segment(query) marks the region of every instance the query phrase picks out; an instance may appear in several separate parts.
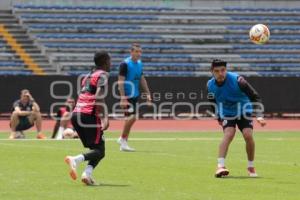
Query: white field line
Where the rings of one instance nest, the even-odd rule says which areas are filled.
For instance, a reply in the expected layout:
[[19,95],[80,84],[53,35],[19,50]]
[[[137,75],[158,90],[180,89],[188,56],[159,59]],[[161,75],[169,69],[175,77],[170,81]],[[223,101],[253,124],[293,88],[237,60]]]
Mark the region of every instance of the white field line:
[[[142,129],[135,129],[135,132],[144,133],[175,133],[179,132],[194,133],[209,133],[214,132],[212,133],[218,132],[222,133],[222,129],[220,128],[207,129],[203,128],[195,129],[169,129],[161,128],[163,129],[156,128],[152,128],[154,129],[146,129],[148,130]],[[264,128],[266,129],[261,128],[257,129],[254,128],[254,133],[257,132],[263,133],[268,132],[272,132],[276,133],[279,132],[296,132],[300,133],[299,130],[299,128],[291,128],[273,129],[269,128],[271,129]],[[118,133],[123,130],[120,129],[110,129],[109,132],[118,132]],[[0,132],[9,132],[12,130],[8,129],[1,129],[0,127]],[[42,131],[52,131],[52,129],[45,129]]]
[[[130,138],[130,141],[221,141],[222,137],[186,137],[188,138],[180,137],[176,138],[172,137],[171,138],[165,137],[152,137],[154,138],[148,137],[150,138]],[[8,139],[0,139],[0,141],[9,141],[13,142],[24,141],[54,141],[58,142],[73,141],[77,141],[80,139],[66,139],[62,140],[50,139],[42,139],[44,140],[38,139],[33,139],[35,138],[31,139],[14,139],[16,140]],[[296,141],[300,140],[300,137],[287,138],[277,137],[275,138],[259,138],[259,140],[279,141]],[[118,138],[106,138],[105,141],[117,141]],[[243,141],[243,139],[241,138],[236,138],[233,140]]]
[[[149,137],[147,138],[130,138],[130,141],[221,141],[222,137],[168,137],[152,137],[154,138]],[[47,139],[42,139],[44,140],[32,138],[28,139],[24,138],[26,139],[17,139],[13,140],[9,139],[0,139],[0,141],[9,141],[13,142],[24,141],[49,141],[58,142],[73,141],[77,141],[80,139],[67,139],[63,140]],[[291,141],[300,140],[300,137],[285,138],[281,137],[275,137],[273,138],[259,138],[259,140],[279,141]],[[118,138],[106,138],[105,141],[117,141]],[[235,138],[234,140],[242,141],[245,139],[240,138]]]
[[[196,138],[193,137],[189,138],[130,138],[130,141],[218,141],[222,139],[217,137],[213,138],[199,137],[200,138],[194,137]],[[44,140],[38,139],[14,139],[16,140],[8,139],[0,139],[0,141],[9,141],[13,142],[24,141],[54,141],[58,142],[73,141],[79,141],[79,139],[66,139],[62,140],[48,139],[42,139]],[[106,138],[105,141],[117,141],[118,138]],[[243,140],[240,138],[238,138],[234,140]]]

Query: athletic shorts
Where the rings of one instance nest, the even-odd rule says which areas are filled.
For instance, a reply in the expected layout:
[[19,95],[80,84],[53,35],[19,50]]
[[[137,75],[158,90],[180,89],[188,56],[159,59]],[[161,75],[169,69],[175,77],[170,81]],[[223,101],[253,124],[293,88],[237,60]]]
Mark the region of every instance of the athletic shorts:
[[242,133],[242,131],[244,128],[249,128],[253,129],[253,120],[251,118],[247,117],[249,119],[247,119],[243,116],[239,117],[241,118],[231,119],[222,119],[222,124],[223,130],[228,127],[234,127],[234,129],[237,125],[239,129]]
[[98,118],[94,115],[87,114],[81,113],[73,113],[71,119],[72,124],[78,135],[84,147],[92,149],[100,149],[104,148],[104,143],[103,132],[101,129],[101,123],[100,118]]
[[125,116],[128,116],[136,114],[137,110],[137,105],[139,97],[134,97],[136,98],[129,98],[128,101],[129,104],[126,111],[125,112]]
[[31,124],[28,117],[19,117],[19,123],[16,128],[16,131],[24,131],[28,129],[29,129],[35,125],[33,124]]

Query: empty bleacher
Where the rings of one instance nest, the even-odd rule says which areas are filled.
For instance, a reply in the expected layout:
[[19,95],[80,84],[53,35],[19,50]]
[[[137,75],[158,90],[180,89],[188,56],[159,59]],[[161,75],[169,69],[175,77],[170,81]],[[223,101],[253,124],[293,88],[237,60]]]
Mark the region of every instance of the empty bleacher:
[[[45,70],[52,71],[56,71],[49,63],[45,55],[43,55],[40,49],[34,44],[34,40],[29,38],[29,35],[26,34],[26,29],[23,28],[16,17],[12,13],[11,11],[1,11],[0,16],[0,25],[5,27],[5,28],[17,42],[26,52],[26,53],[30,54],[35,63],[37,63],[40,67],[45,68],[49,68]],[[28,69],[28,67],[24,61],[12,47],[7,42],[2,34],[0,34],[0,75],[29,75],[33,74],[32,70]]]
[[[74,74],[87,72],[92,64],[93,53],[97,50],[107,50],[112,53],[113,61],[112,75],[117,75],[118,65],[129,53],[130,44],[134,42],[141,43],[143,48],[144,74],[158,76],[202,76],[209,75],[209,68],[212,58],[223,58],[229,62],[229,69],[237,71],[244,75],[269,76],[300,76],[300,23],[300,9],[296,8],[275,9],[271,8],[264,9],[228,7],[221,9],[178,9],[162,7],[125,7],[93,6],[42,6],[23,4],[13,5],[13,11],[32,38],[49,57],[52,67],[44,69],[49,73]],[[266,24],[271,30],[271,41],[265,45],[256,45],[251,43],[248,36],[248,32],[251,26],[258,23]]]

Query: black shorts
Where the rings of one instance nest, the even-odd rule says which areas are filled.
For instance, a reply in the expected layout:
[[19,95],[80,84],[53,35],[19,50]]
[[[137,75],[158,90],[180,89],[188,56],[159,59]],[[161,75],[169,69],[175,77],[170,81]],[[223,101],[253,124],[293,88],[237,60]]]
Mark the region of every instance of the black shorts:
[[25,117],[19,117],[19,123],[16,128],[16,131],[24,131],[28,129],[29,129],[35,125],[33,124],[31,124],[28,117],[27,116]]
[[234,127],[235,129],[236,125],[237,125],[241,133],[244,128],[249,128],[253,129],[253,120],[249,116],[246,118],[243,116],[240,117],[235,119],[226,119],[226,116],[223,120],[222,118],[222,124],[223,130],[228,127]]
[[136,97],[134,98],[129,98],[128,101],[129,104],[126,111],[125,112],[125,116],[128,116],[136,114],[137,110],[137,105],[139,98],[140,97]]
[[73,113],[71,119],[72,124],[78,135],[84,147],[92,149],[103,149],[103,151],[105,147],[104,143],[103,132],[101,129],[101,123],[100,118],[98,118],[94,115],[90,114],[78,113]]

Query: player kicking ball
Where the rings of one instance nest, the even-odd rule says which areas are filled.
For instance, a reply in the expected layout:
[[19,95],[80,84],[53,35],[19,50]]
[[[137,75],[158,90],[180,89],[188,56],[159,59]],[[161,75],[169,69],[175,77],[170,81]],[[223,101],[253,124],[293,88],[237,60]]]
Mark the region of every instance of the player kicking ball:
[[95,65],[96,65],[88,75],[86,75],[82,81],[82,88],[75,107],[72,114],[71,121],[84,147],[91,149],[86,153],[73,156],[66,156],[65,161],[70,169],[70,175],[73,180],[77,180],[77,168],[80,163],[87,161],[87,165],[81,176],[81,181],[87,185],[97,185],[92,176],[93,171],[105,155],[105,143],[103,135],[103,131],[107,129],[109,125],[108,118],[108,114],[106,111],[106,107],[104,99],[105,97],[105,88],[107,88],[108,73],[110,70],[111,63],[109,54],[104,51],[102,52],[97,52],[94,57]]
[[[219,152],[217,168],[215,175],[218,178],[229,176],[229,171],[225,166],[225,160],[229,146],[235,135],[237,126],[242,133],[244,139],[246,144],[246,149],[248,160],[248,165],[247,172],[250,177],[258,177],[254,166],[255,144],[253,137],[253,122],[251,117],[253,112],[253,107],[258,104],[262,105],[261,100],[258,94],[254,89],[243,77],[231,72],[227,72],[226,66],[227,62],[220,60],[214,60],[211,66],[211,70],[213,77],[207,82],[208,97],[209,101],[213,102],[216,107],[219,124],[223,127],[223,131],[224,133],[223,138],[219,146]],[[256,109],[257,119],[258,123],[262,126],[266,125],[262,112]],[[213,105],[213,112],[215,112],[215,108]]]

